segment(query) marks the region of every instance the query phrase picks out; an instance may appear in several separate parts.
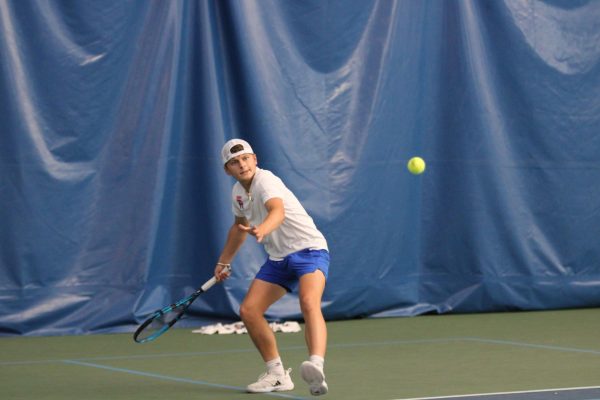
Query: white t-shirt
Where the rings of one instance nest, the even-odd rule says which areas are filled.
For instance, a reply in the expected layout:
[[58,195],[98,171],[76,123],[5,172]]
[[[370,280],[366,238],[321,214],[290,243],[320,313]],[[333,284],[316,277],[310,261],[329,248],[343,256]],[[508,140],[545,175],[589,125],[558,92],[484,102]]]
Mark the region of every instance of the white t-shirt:
[[239,181],[234,185],[232,191],[232,206],[233,214],[238,217],[245,217],[253,227],[263,222],[268,213],[265,204],[270,198],[279,198],[283,200],[285,215],[284,221],[279,227],[264,238],[263,243],[266,251],[271,259],[278,260],[283,258],[292,253],[305,249],[321,249],[328,250],[327,243],[323,235],[316,227],[313,220],[308,214],[295,196],[285,185],[282,180],[269,171],[257,168],[248,194]]

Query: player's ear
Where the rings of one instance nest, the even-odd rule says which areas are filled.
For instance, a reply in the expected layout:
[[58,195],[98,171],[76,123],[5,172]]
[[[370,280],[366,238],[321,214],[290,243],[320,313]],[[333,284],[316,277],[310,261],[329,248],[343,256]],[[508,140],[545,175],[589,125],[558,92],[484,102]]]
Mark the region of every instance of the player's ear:
[[223,167],[226,174],[230,176],[232,176],[232,175],[228,168],[228,164],[226,162]]

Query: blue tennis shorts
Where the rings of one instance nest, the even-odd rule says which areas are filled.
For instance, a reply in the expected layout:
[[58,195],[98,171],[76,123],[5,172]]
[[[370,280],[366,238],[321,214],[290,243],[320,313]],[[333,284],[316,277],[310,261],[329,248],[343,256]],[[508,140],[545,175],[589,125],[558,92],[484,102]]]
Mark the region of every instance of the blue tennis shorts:
[[268,259],[258,272],[256,278],[264,281],[282,286],[290,293],[297,288],[300,277],[306,274],[321,270],[327,279],[330,258],[327,250],[315,250],[305,249],[286,256],[283,260],[279,261]]

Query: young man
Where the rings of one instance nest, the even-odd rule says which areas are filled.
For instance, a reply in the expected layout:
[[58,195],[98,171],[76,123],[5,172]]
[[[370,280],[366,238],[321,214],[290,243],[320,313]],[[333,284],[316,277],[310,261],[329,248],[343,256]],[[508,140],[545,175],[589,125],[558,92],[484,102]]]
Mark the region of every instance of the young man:
[[249,233],[264,245],[268,258],[255,277],[240,307],[240,315],[253,342],[266,364],[267,371],[259,377],[257,382],[248,385],[247,392],[256,393],[293,390],[294,385],[290,377],[291,369],[285,370],[278,351],[275,337],[264,316],[268,308],[288,292],[298,289],[300,306],[305,322],[305,337],[310,359],[301,364],[301,376],[309,384],[311,395],[327,394],[328,388],[323,371],[324,359],[326,350],[327,332],[321,309],[321,300],[328,272],[329,258],[327,242],[298,200],[279,178],[269,171],[257,168],[257,158],[249,144],[242,139],[232,139],[225,144],[221,153],[225,172],[237,180],[232,191],[232,206],[235,220],[229,231],[226,242],[215,269],[215,276],[220,280],[226,279],[230,273],[223,272],[223,268],[231,263]]

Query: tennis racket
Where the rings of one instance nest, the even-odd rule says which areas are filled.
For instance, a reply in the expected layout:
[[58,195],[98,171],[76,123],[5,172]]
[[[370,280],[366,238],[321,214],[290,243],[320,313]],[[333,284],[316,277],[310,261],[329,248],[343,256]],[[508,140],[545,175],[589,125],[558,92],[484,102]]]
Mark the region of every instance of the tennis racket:
[[[218,282],[215,276],[206,282],[192,294],[178,301],[155,312],[138,327],[133,336],[134,341],[138,343],[146,343],[154,340],[163,334],[182,318],[188,308],[201,294],[205,292]],[[231,267],[226,265],[222,272],[229,272]]]

